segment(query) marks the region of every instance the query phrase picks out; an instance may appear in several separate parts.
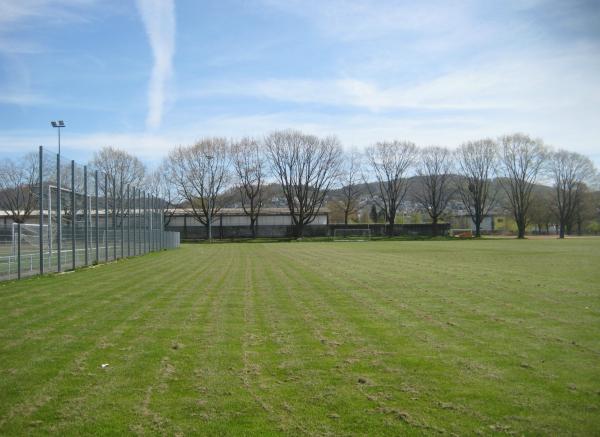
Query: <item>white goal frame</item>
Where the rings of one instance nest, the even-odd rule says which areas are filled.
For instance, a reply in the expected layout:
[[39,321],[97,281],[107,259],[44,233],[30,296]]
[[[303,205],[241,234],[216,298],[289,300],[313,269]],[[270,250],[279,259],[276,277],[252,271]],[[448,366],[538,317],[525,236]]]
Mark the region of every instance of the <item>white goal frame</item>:
[[355,242],[368,241],[371,239],[371,232],[370,228],[335,228],[333,234],[333,241],[351,241]]
[[452,228],[454,229],[450,229],[449,233],[451,237],[460,237],[464,235],[469,235],[469,237],[473,237],[474,231],[470,228]]
[[[40,236],[39,232],[40,226],[41,225],[37,224],[20,223],[21,231],[21,241],[27,243],[31,246],[35,247],[39,247],[39,240]],[[15,257],[17,254],[19,233],[18,229],[19,225],[18,223],[12,223],[11,234],[11,254]],[[44,224],[42,228],[42,236],[48,228],[48,224]]]

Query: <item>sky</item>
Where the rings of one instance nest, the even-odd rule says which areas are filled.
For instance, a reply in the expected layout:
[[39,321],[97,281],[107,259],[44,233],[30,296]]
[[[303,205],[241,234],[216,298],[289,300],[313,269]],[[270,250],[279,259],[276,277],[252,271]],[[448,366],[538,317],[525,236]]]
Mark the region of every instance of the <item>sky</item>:
[[421,145],[441,145],[453,148],[466,141],[522,131],[550,145],[586,154],[600,167],[600,1],[509,0],[443,1],[257,0],[253,1],[91,0],[0,0],[0,157],[36,150],[39,144],[56,151],[57,137],[49,122],[60,118],[68,124],[62,133],[62,153],[77,160],[87,160],[101,147],[110,145],[132,152],[148,162],[158,162],[174,146],[191,144],[203,137],[216,135],[231,138],[261,136],[273,130],[292,128],[319,135],[337,135],[346,147],[363,148],[380,140],[409,140]]

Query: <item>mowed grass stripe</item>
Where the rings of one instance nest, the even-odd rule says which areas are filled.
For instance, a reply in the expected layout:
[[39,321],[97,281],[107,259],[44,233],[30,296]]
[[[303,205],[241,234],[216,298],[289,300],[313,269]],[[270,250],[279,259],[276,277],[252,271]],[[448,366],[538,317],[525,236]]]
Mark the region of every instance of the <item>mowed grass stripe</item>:
[[[121,297],[124,293],[132,294],[136,297],[135,292],[146,285],[136,277],[124,276],[120,274],[121,268],[132,269],[141,268],[140,275],[147,271],[154,271],[166,260],[155,254],[149,254],[141,265],[139,259],[133,258],[91,268],[96,274],[91,276],[82,275],[87,269],[50,276],[64,278],[63,292],[57,293],[50,283],[45,282],[48,278],[32,278],[15,284],[20,286],[19,295],[10,300],[13,307],[8,307],[7,326],[11,325],[15,319],[19,319],[19,325],[26,328],[37,325],[47,326],[52,318],[62,318],[65,313],[74,314],[74,309],[83,305],[112,305],[111,301],[98,299],[98,293],[109,292],[109,296],[116,299]],[[89,296],[89,288],[95,285],[100,285],[96,290],[95,294]],[[115,285],[120,292],[116,295],[111,294],[115,289]],[[33,306],[30,302],[36,302]]]
[[[499,361],[499,359],[508,361],[502,366],[512,364],[517,368],[517,372],[524,370],[519,367],[519,361],[515,362],[514,350],[506,349],[501,343],[499,349],[492,351],[492,359],[487,362],[492,363],[495,361]],[[322,262],[317,269],[329,272],[335,267],[333,265],[329,265],[328,266],[326,262]],[[506,335],[505,338],[508,344],[516,338],[523,337],[523,332],[514,332],[516,336]],[[476,336],[478,331],[473,331],[473,333],[458,343],[454,342],[450,342],[450,344],[458,344],[468,342],[470,337],[474,335]],[[490,371],[494,371],[494,369],[485,369],[490,365],[483,365],[476,363],[476,368],[483,368],[486,372]],[[454,352],[456,352],[455,356],[459,357],[466,352],[468,352],[468,349],[464,350],[459,350]],[[394,283],[393,278],[388,277],[384,280],[386,284],[390,284]],[[589,368],[590,363],[584,360],[581,367],[585,368]],[[372,286],[370,294],[377,294],[377,288]],[[568,365],[564,367],[565,370],[570,369],[572,370],[572,364],[564,363]],[[539,385],[534,383],[530,385],[533,387],[544,387],[544,384]],[[424,332],[436,332],[431,329],[426,327],[425,327]],[[348,270],[347,275],[351,276],[356,270]],[[357,270],[363,267],[369,263],[362,263],[361,267],[355,266]],[[315,265],[314,263],[309,265],[312,270],[316,269]],[[476,398],[477,394],[477,390],[480,388],[475,389],[475,393],[470,395],[471,396],[475,395]],[[388,272],[391,270],[385,268],[381,270],[384,272]],[[517,375],[516,377],[517,381],[523,375]],[[459,358],[459,362],[463,362],[466,361],[462,358]],[[559,358],[569,355],[563,354],[558,357]],[[484,330],[488,336],[490,335],[490,332]],[[593,399],[593,393],[587,393],[592,395],[590,400]],[[325,260],[330,259],[330,257],[324,257]],[[541,414],[543,414],[544,410],[540,409]],[[568,361],[573,361],[571,356]],[[563,390],[567,389],[563,384]],[[364,288],[368,289],[369,287],[365,285]],[[484,348],[483,350],[484,352],[488,349]],[[500,389],[498,394],[502,394]],[[551,404],[552,400],[547,403]],[[368,295],[364,297],[368,299]],[[438,342],[439,344],[443,344],[442,342]],[[542,395],[546,393],[543,391]],[[402,308],[404,305],[402,302]],[[482,344],[486,344],[483,341]],[[468,361],[466,365],[469,365]],[[552,390],[551,386],[549,390]],[[384,297],[382,295],[382,300]],[[564,352],[564,347],[562,351]],[[478,355],[482,354],[480,352]],[[493,344],[493,341],[490,342]],[[518,359],[518,355],[516,358]],[[298,255],[298,253],[295,254]],[[502,361],[499,362],[502,363]]]
[[[45,335],[37,335],[34,339],[30,333],[30,324],[26,323],[24,327],[17,325],[11,325],[11,330],[18,330],[25,331],[26,335],[6,343],[5,347],[13,349],[14,355],[5,349],[4,354],[7,364],[11,364],[10,357],[15,356],[26,361],[36,361],[32,354],[40,354],[40,349],[58,353],[65,356],[64,349],[57,348],[57,344],[64,345],[72,344],[72,349],[77,350],[81,348],[81,342],[92,336],[100,339],[104,336],[99,336],[106,327],[105,322],[110,321],[117,321],[129,317],[132,310],[140,311],[151,306],[153,298],[160,298],[155,284],[149,284],[128,274],[123,276],[123,281],[109,284],[102,283],[97,289],[98,282],[86,275],[86,271],[80,271],[81,281],[73,285],[81,289],[95,288],[93,293],[85,293],[80,301],[75,300],[74,308],[69,305],[67,310],[62,309],[56,312],[52,312],[52,317],[45,318],[39,329],[43,331]],[[22,363],[14,363],[16,369],[20,369]],[[57,281],[55,277],[45,279],[49,281]],[[53,360],[51,356],[46,358]]]
[[[497,311],[511,311],[511,317],[515,318],[515,311],[523,312],[522,306],[530,303],[530,307],[541,308],[542,310],[530,310],[521,318],[528,318],[530,322],[541,321],[546,327],[551,319],[566,326],[571,326],[573,321],[549,316],[543,310],[549,304],[558,305],[556,310],[561,311],[568,305],[565,301],[578,299],[567,297],[563,300],[544,298],[545,293],[533,294],[533,299],[526,301],[518,300],[519,305],[509,305],[510,301],[515,303],[516,297],[488,285],[487,289],[478,288],[473,290],[463,278],[467,277],[475,283],[480,284],[486,279],[477,276],[477,272],[472,273],[472,263],[470,268],[461,269],[455,280],[449,275],[456,274],[456,267],[452,270],[441,270],[435,271],[452,283],[461,278],[466,285],[455,290],[461,295],[455,295],[456,299],[452,299],[452,306],[461,306],[460,300],[467,300],[464,304],[461,314],[467,315],[471,309],[476,322],[481,323],[485,317],[485,323],[498,322],[519,324],[521,329],[528,329],[519,320],[512,322],[506,319],[502,319],[502,314]],[[426,308],[442,310],[439,306],[448,303],[448,297],[439,297],[435,286],[440,286],[431,281],[431,269],[417,269],[412,266],[407,271],[412,272],[425,270],[430,272],[430,275],[423,275],[416,278],[420,288],[410,287],[414,291],[425,291],[419,297],[420,308]],[[400,264],[400,260],[392,263],[387,259],[378,263],[382,267],[377,274],[379,280],[383,280],[384,284],[391,283],[399,276],[394,272]],[[349,261],[346,254],[339,252],[333,257],[341,262],[323,270],[322,274],[325,278],[332,269]],[[371,273],[369,266],[365,272],[365,265],[361,264],[355,270],[356,276],[364,277]],[[546,285],[553,280],[546,278],[534,285],[541,287],[540,291],[547,291]],[[577,303],[569,302],[571,306],[583,307],[581,302]],[[311,259],[305,255],[303,259],[309,264]],[[502,281],[509,281],[504,274]],[[403,267],[408,263],[402,262]],[[456,325],[458,331],[461,327]],[[370,286],[366,282],[364,286]],[[525,284],[519,284],[522,288]],[[432,317],[428,313],[426,317]],[[402,302],[403,307],[407,306]]]
[[[0,305],[8,310],[0,314],[0,377],[0,433],[12,435],[52,434],[225,435],[398,435],[498,433],[593,435],[600,425],[600,378],[598,330],[600,323],[600,239],[558,241],[480,241],[240,244],[188,245],[177,251],[160,253],[58,276],[0,285]],[[98,368],[101,362],[111,363],[107,370]]]
[[[390,321],[390,326],[381,325],[382,309],[373,306],[371,301],[365,298],[371,293],[356,295],[351,286],[342,288],[341,293],[324,292],[328,287],[318,274],[314,274],[310,265],[304,265],[305,269],[289,270],[290,274],[298,274],[298,280],[305,283],[304,289],[311,293],[297,293],[298,299],[302,299],[301,304],[314,320],[324,326],[316,332],[323,343],[334,345],[333,351],[342,350],[345,342],[352,346],[352,354],[341,360],[336,359],[330,364],[345,376],[343,380],[343,388],[357,390],[370,402],[365,411],[376,417],[383,416],[388,424],[390,434],[404,433],[419,433],[425,430],[436,430],[443,431],[443,428],[423,419],[420,413],[423,407],[413,401],[418,390],[412,374],[422,361],[428,361],[429,373],[436,364],[441,372],[441,366],[431,360],[431,352],[423,348],[423,340],[418,334],[402,329],[402,315]],[[332,279],[331,284],[339,284],[344,281],[341,277]],[[406,355],[408,351],[419,350],[415,356]],[[324,331],[330,333],[331,339],[323,338]],[[340,335],[340,326],[345,326],[344,333]],[[347,413],[356,414],[356,410],[349,409]],[[431,402],[433,395],[430,393],[426,395]],[[322,265],[321,268],[328,269],[332,266]],[[330,322],[326,328],[322,321]],[[349,327],[355,327],[349,332]]]
[[[66,343],[68,347],[52,347],[48,349],[49,353],[43,356],[42,360],[32,360],[31,364],[40,374],[31,379],[32,387],[37,387],[37,392],[28,392],[23,384],[16,385],[25,401],[17,404],[7,417],[14,415],[14,411],[26,411],[20,415],[26,418],[52,399],[54,391],[61,385],[66,385],[64,381],[74,374],[76,375],[89,367],[96,368],[102,363],[95,362],[87,366],[89,351],[102,351],[118,337],[123,335],[130,324],[134,327],[148,312],[156,312],[156,302],[162,300],[168,303],[181,289],[176,282],[185,282],[187,277],[184,273],[184,264],[175,262],[176,260],[165,257],[162,262],[167,262],[167,271],[169,271],[169,260],[175,267],[163,281],[154,276],[137,275],[139,284],[136,288],[140,290],[146,288],[146,292],[141,294],[123,293],[127,297],[123,300],[118,299],[128,285],[130,280],[135,282],[133,272],[126,270],[121,283],[111,280],[111,284],[104,284],[96,289],[96,302],[105,295],[117,297],[112,301],[112,308],[105,311],[88,312],[88,326],[69,326],[76,329],[70,333],[76,340],[72,342],[62,342],[60,338],[56,341],[62,346]],[[41,387],[34,385],[38,378],[47,382]],[[172,273],[179,273],[177,280],[173,282]],[[40,366],[41,363],[51,363],[51,366]],[[85,276],[89,271],[76,272]],[[79,288],[86,284],[84,277],[82,284],[78,284]],[[143,271],[147,271],[147,266],[142,265]],[[46,279],[50,281],[58,279],[55,277]],[[86,285],[94,286],[93,281]],[[1,405],[10,405],[4,401]],[[26,367],[22,370],[27,373]],[[90,379],[90,384],[95,380]]]
[[[179,324],[188,318],[191,309],[213,297],[212,280],[203,275],[211,271],[214,261],[205,259],[205,265],[194,265],[190,266],[200,275],[181,275],[181,280],[164,279],[165,287],[172,287],[175,292],[174,296],[166,295],[155,305],[145,321],[143,318],[128,327],[128,332],[119,337],[119,342],[112,346],[108,358],[113,360],[116,374],[108,379],[108,384],[103,384],[100,390],[90,393],[85,403],[88,407],[90,414],[100,408],[106,399],[116,399],[115,406],[118,413],[112,413],[105,419],[101,417],[87,423],[80,431],[87,434],[97,428],[97,422],[115,424],[113,432],[117,433],[126,428],[128,432],[140,433],[149,432],[161,432],[167,425],[176,430],[175,424],[170,423],[167,414],[154,411],[151,405],[153,395],[162,391],[177,369],[171,363],[173,356],[179,349],[174,349],[179,333]],[[136,418],[135,423],[130,423],[132,418]],[[124,397],[119,393],[128,393]]]

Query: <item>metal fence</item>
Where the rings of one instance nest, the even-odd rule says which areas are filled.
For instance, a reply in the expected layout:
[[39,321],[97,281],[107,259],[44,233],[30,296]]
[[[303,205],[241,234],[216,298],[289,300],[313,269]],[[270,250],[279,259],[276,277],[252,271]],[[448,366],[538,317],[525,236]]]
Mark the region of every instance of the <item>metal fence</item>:
[[[27,214],[17,211],[19,224],[5,213],[0,226],[0,280],[16,279],[27,276],[70,270],[80,267],[178,247],[180,242],[179,232],[164,231],[163,200],[127,183],[122,174],[114,176],[80,165],[57,154],[47,152],[40,146],[34,184],[26,188],[32,196],[34,206]],[[14,190],[24,190],[23,186]]]

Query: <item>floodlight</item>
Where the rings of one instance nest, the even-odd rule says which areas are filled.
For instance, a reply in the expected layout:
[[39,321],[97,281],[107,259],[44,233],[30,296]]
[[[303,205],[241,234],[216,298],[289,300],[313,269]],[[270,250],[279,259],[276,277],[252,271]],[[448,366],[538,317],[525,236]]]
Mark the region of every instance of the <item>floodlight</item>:
[[58,128],[58,152],[60,156],[60,128],[62,128],[66,127],[66,126],[63,120],[59,120],[57,121],[51,121],[51,124],[53,128]]

